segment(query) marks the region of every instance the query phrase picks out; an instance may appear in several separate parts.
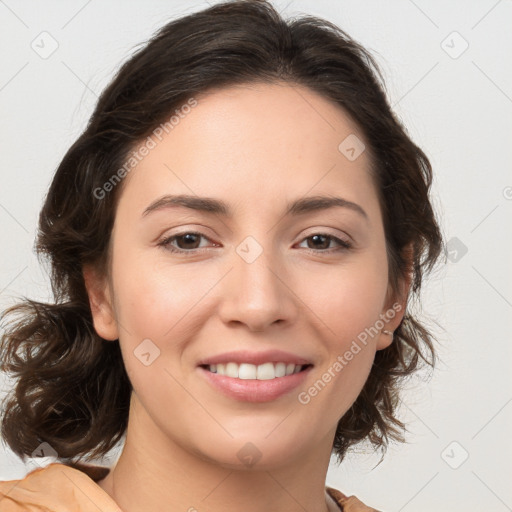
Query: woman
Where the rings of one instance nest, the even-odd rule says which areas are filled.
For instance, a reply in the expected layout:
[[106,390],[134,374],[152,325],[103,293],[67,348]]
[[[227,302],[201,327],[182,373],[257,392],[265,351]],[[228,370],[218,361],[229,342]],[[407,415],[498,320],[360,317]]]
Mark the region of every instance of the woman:
[[[1,435],[20,457],[52,453],[59,462],[30,473],[24,480],[0,483],[0,511],[17,511],[27,503],[51,509],[106,510],[222,510],[229,509],[297,511],[373,510],[356,499],[324,485],[331,453],[341,462],[350,446],[366,439],[383,452],[389,439],[401,440],[403,425],[395,415],[401,379],[415,372],[421,359],[433,366],[435,357],[431,333],[407,310],[408,297],[419,293],[423,276],[432,269],[442,251],[442,237],[428,197],[433,173],[426,155],[411,141],[391,111],[370,55],[336,26],[312,16],[285,22],[267,1],[248,0],[223,3],[173,21],[125,63],[101,97],[85,131],[70,148],[56,172],[40,216],[39,251],[51,260],[54,304],[26,301],[7,311],[8,321],[1,345],[3,369],[18,376],[16,389],[5,405]],[[113,469],[97,467],[85,463],[106,453],[126,435],[123,450]]]

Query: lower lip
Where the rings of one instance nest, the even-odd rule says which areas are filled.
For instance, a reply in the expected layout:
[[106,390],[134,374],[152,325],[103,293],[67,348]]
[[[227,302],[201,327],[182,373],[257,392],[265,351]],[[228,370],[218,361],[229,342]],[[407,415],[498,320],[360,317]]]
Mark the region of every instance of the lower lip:
[[278,398],[290,392],[304,382],[312,366],[310,366],[300,372],[286,376],[267,380],[247,379],[240,379],[214,373],[202,367],[198,367],[201,373],[212,386],[230,398],[240,401],[253,402],[267,402]]

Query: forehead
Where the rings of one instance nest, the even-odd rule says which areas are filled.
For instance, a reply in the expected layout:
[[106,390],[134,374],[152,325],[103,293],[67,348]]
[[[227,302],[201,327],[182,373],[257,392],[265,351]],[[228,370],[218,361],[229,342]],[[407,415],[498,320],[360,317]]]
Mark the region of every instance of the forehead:
[[370,166],[368,152],[364,151],[355,159],[348,159],[339,146],[353,137],[362,142],[364,138],[358,126],[341,107],[306,87],[287,83],[266,84],[250,83],[210,91],[193,97],[195,106],[175,110],[174,124],[150,136],[155,145],[127,176],[123,195],[129,194],[133,205],[140,199],[140,207],[162,193],[177,193],[228,197],[236,204],[278,200],[282,197],[288,203],[298,195],[331,191],[335,188],[347,191],[351,198],[360,202],[373,186],[369,170]]

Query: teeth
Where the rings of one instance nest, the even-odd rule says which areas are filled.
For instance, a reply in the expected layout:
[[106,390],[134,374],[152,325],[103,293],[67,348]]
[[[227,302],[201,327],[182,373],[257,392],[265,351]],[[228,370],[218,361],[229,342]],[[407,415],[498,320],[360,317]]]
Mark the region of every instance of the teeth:
[[224,374],[229,377],[236,378],[238,378],[239,375],[238,370],[238,365],[235,363],[230,362],[225,364],[225,370]]
[[242,363],[239,366],[234,363],[231,363],[235,368],[234,372],[229,376],[241,379],[253,379],[260,378],[258,369],[255,365]]
[[[275,368],[273,363],[269,362],[258,366],[257,368],[253,365],[240,365],[240,370],[244,366],[248,366],[256,368],[256,373],[255,377],[259,380],[268,380],[276,378],[276,373]],[[239,378],[243,378],[241,372],[240,373]]]
[[302,369],[302,365],[296,365],[292,363],[287,364],[281,362],[275,363],[269,362],[257,366],[249,363],[241,363],[240,365],[234,362],[229,362],[225,364],[208,365],[209,372],[216,373],[233,378],[238,378],[244,380],[250,379],[265,380],[270,380],[279,377],[287,376],[298,372]]
[[286,369],[287,365],[284,363],[276,363],[275,366],[275,377],[282,377],[286,375]]

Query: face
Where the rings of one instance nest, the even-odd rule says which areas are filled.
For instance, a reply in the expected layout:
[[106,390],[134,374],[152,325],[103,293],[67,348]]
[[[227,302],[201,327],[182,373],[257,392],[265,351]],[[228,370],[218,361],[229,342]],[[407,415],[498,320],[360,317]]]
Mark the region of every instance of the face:
[[[226,467],[242,466],[247,455],[258,458],[260,466],[270,467],[285,460],[289,461],[332,440],[338,421],[357,398],[369,374],[376,351],[386,348],[392,339],[380,330],[394,330],[404,315],[389,288],[384,230],[375,186],[369,173],[369,152],[349,151],[356,140],[365,141],[361,131],[342,109],[308,89],[284,84],[253,84],[219,90],[200,97],[168,134],[164,134],[123,181],[111,242],[110,282],[94,288],[86,274],[96,331],[106,339],[119,340],[127,373],[133,386],[132,406],[150,427],[170,443]],[[307,201],[317,197],[341,198],[336,205]],[[191,196],[194,201],[172,200],[177,195]],[[199,198],[211,198],[214,203],[200,203]]]

